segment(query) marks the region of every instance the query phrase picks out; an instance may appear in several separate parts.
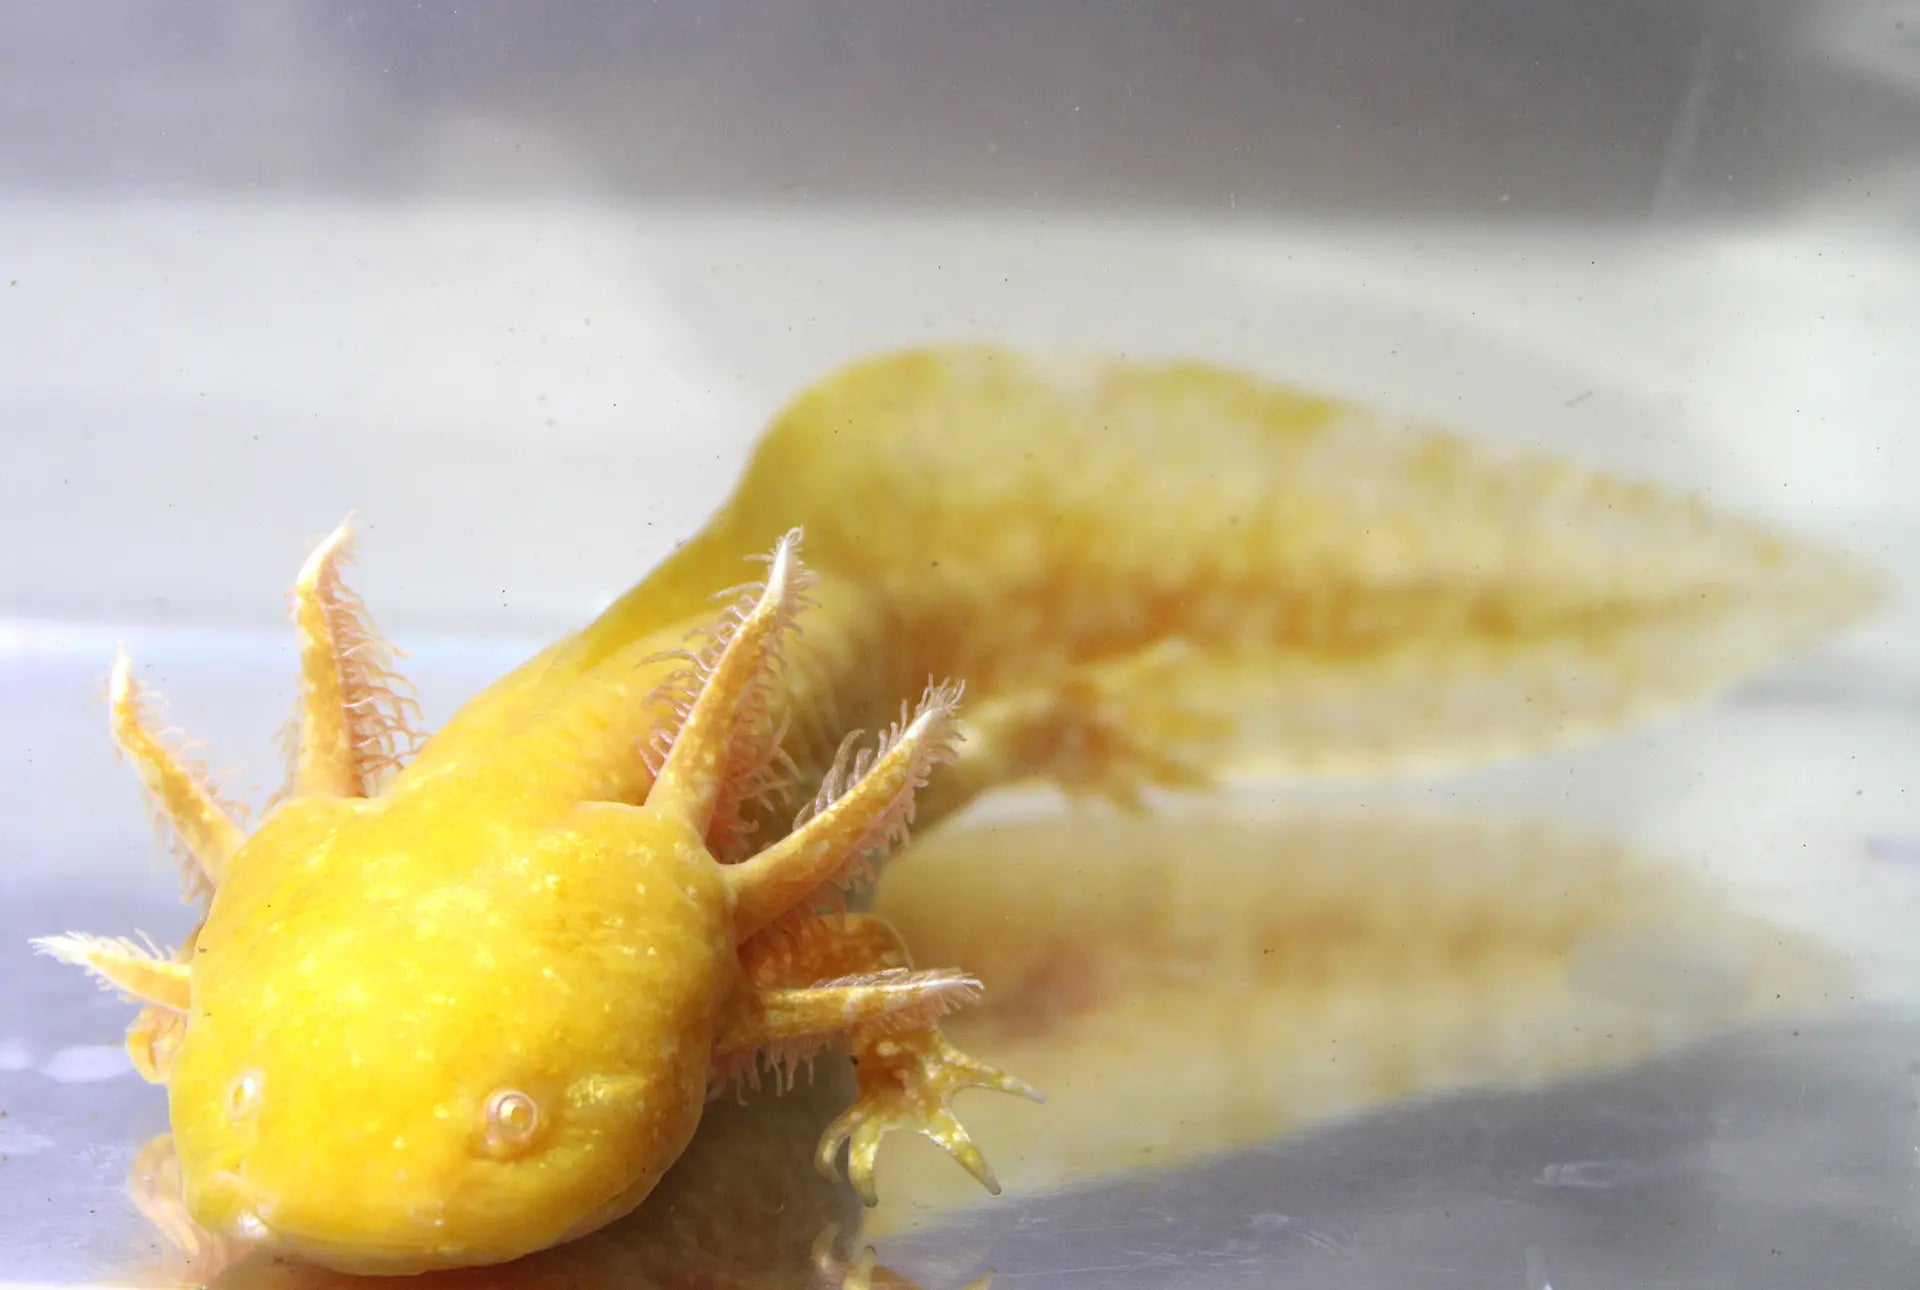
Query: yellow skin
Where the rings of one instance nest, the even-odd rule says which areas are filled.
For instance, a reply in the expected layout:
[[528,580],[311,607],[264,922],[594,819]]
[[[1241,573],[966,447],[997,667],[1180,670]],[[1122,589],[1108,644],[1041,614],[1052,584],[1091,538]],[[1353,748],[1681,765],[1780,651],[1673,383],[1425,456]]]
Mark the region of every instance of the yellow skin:
[[[346,1270],[402,1272],[504,1261],[593,1230],[638,1205],[687,1145],[710,1093],[838,1043],[857,1058],[859,1096],[819,1146],[870,1200],[877,1143],[896,1127],[925,1132],[992,1190],[992,1173],[947,1105],[961,1087],[1031,1090],[951,1048],[933,1018],[979,993],[960,971],[914,971],[899,938],[875,917],[820,911],[918,816],[923,825],[1002,782],[1036,777],[1136,804],[1142,791],[1251,768],[1375,770],[1520,752],[1607,727],[1733,681],[1864,608],[1875,584],[1850,563],[1646,490],[1548,462],[1497,462],[1452,439],[1391,428],[1341,404],[1203,366],[1035,362],[992,349],[892,355],[849,369],[802,396],[768,435],[732,500],[701,533],[599,618],[488,688],[418,751],[385,649],[340,576],[350,537],[337,531],[306,562],[293,594],[302,678],[288,792],[251,835],[180,754],[149,730],[125,659],[112,679],[112,725],[210,897],[205,922],[174,958],[86,935],[40,942],[147,1004],[128,1037],[142,1072],[166,1085],[188,1213],[209,1231]],[[771,552],[764,582],[714,603],[748,559]],[[850,758],[847,736],[898,715],[879,750]],[[967,678],[964,719],[943,677]]]

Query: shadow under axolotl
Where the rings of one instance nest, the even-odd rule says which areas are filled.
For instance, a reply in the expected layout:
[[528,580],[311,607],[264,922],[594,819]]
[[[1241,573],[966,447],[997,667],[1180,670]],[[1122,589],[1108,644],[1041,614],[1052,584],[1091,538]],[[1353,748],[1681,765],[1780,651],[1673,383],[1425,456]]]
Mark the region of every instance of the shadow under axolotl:
[[[1461,1151],[1476,1134],[1471,1107],[1502,1098],[1485,1090],[1536,1087],[1626,1066],[1754,1021],[1828,1006],[1843,977],[1834,957],[1734,908],[1728,897],[1616,844],[1537,824],[1456,814],[1310,809],[1266,812],[1212,808],[1139,818],[1080,812],[1064,818],[962,821],[915,844],[881,883],[875,906],[905,933],[921,963],[965,966],[987,984],[986,1003],[950,1020],[958,1043],[1037,1082],[1049,1104],[965,1099],[961,1111],[1007,1188],[991,1200],[925,1142],[893,1139],[881,1153],[879,1208],[866,1212],[842,1180],[823,1178],[812,1162],[818,1134],[851,1095],[846,1063],[826,1058],[782,1096],[768,1089],[713,1104],[692,1147],[639,1212],[602,1233],[508,1266],[408,1279],[411,1286],[783,1286],[905,1284],[862,1252],[869,1239],[941,1281],[977,1275],[1002,1246],[999,1215],[1074,1210],[1074,1197],[1148,1184],[1175,1198],[1196,1169],[1246,1172],[1230,1155],[1305,1128],[1448,1092],[1482,1089],[1455,1118]],[[234,1287],[343,1285],[356,1279],[250,1256],[185,1224],[163,1154],[151,1150],[135,1173],[142,1205],[185,1256],[181,1279]],[[1270,1187],[1238,1191],[1246,1219],[1275,1218]],[[1340,1166],[1409,1177],[1418,1163],[1384,1158]]]
[[1025,1198],[1014,1220],[983,1207],[877,1243],[889,1265],[923,1270],[989,1258],[1012,1286],[1070,1290],[1163,1290],[1167,1287],[1283,1287],[1298,1290],[1484,1290],[1489,1286],[1691,1290],[1709,1286],[1764,1290],[1910,1285],[1920,1242],[1914,1115],[1914,1054],[1920,1053],[1920,1023],[1910,1011],[1866,1006],[1742,1027],[1637,1064],[1523,1090],[1473,1090],[1400,1104],[1174,1167]]

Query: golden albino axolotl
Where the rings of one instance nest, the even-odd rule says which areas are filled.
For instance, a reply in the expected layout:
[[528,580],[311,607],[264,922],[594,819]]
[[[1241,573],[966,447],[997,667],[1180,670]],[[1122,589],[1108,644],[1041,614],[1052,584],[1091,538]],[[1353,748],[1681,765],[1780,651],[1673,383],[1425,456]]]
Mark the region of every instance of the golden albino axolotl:
[[[897,1127],[926,1133],[991,1189],[992,1172],[948,1106],[961,1088],[1029,1089],[953,1049],[934,1022],[980,988],[959,968],[916,969],[889,926],[832,900],[902,834],[1003,782],[1032,777],[1137,803],[1140,790],[1247,772],[1323,772],[1437,765],[1540,748],[1706,694],[1831,629],[1872,602],[1875,580],[1851,562],[1652,490],[1541,459],[1500,460],[1451,437],[1389,425],[1348,405],[1207,366],[1041,358],[964,347],[887,356],[850,367],[800,397],[765,438],[731,500],[703,531],[592,623],[491,685],[418,750],[389,654],[341,577],[350,537],[337,531],[305,563],[293,595],[301,678],[289,787],[252,833],[181,753],[151,731],[125,658],[112,675],[111,722],[209,899],[203,923],[174,956],[78,934],[40,943],[146,1003],[128,1038],[141,1072],[166,1085],[187,1210],[208,1230],[342,1269],[395,1272],[503,1261],[593,1230],[638,1205],[687,1145],[710,1094],[839,1043],[857,1060],[857,1097],[819,1144],[870,1199],[877,1143]],[[715,600],[754,556],[768,560],[761,581]],[[856,737],[900,714],[877,743]]]

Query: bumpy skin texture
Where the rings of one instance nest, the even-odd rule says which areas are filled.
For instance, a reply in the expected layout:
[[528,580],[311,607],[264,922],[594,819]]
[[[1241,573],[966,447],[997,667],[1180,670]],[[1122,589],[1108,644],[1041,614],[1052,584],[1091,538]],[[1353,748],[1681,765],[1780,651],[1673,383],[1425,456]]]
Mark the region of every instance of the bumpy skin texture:
[[[1350,407],[1213,368],[1033,360],[991,349],[897,355],[850,368],[801,397],[771,431],[731,500],[704,530],[606,613],[487,689],[421,748],[379,638],[340,576],[350,544],[344,529],[313,553],[293,592],[302,688],[288,791],[252,834],[175,748],[151,733],[126,661],[115,667],[112,724],[211,901],[204,925],[172,958],[90,936],[51,937],[42,946],[148,1003],[128,1037],[140,1069],[167,1085],[188,1212],[209,1231],[345,1269],[392,1272],[503,1261],[589,1231],[634,1208],[687,1145],[709,1093],[839,1042],[859,1059],[859,1096],[820,1142],[868,1197],[878,1141],[896,1127],[925,1132],[991,1189],[993,1176],[947,1105],[959,1088],[1030,1089],[952,1049],[933,1020],[979,991],[960,971],[917,971],[885,923],[821,910],[919,816],[924,824],[1004,781],[1035,777],[1121,800],[1247,768],[1374,769],[1510,754],[1616,724],[1733,681],[1864,608],[1874,581],[1850,563],[1667,497],[1551,462],[1496,461],[1453,439],[1387,426]],[[766,581],[715,604],[748,559],[770,552]],[[876,748],[845,741],[899,716]]]

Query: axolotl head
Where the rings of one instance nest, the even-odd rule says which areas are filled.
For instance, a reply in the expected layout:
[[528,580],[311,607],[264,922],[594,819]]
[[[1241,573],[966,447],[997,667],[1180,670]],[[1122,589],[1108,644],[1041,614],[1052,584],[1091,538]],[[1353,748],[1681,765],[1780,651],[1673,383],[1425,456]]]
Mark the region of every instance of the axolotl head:
[[503,1261],[599,1226],[631,1209],[687,1144],[704,1103],[711,1046],[733,949],[717,867],[691,829],[638,807],[577,806],[555,823],[521,826],[496,803],[474,830],[442,801],[389,802],[288,804],[251,837],[216,896],[192,958],[193,1001],[169,1079],[172,1120],[190,1214],[205,1228],[343,1270],[387,1273]]

